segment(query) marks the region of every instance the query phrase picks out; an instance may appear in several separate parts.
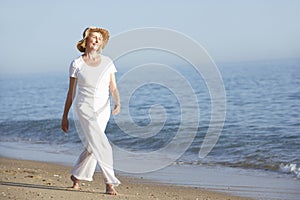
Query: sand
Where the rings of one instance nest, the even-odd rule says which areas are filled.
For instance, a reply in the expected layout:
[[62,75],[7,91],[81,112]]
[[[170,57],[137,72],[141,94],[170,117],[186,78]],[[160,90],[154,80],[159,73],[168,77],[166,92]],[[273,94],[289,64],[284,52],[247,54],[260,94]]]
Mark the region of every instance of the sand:
[[119,194],[117,196],[113,196],[105,194],[105,185],[101,173],[95,173],[94,181],[90,182],[82,181],[80,184],[80,190],[75,190],[70,187],[72,183],[70,179],[70,171],[71,167],[51,163],[31,161],[11,159],[9,158],[0,158],[1,183],[0,190],[0,199],[18,199],[22,200],[43,199],[63,199],[67,200],[74,199],[86,200],[99,199],[134,199],[142,200],[147,199],[159,199],[166,200],[173,199],[213,200],[217,199],[222,200],[237,200],[250,199],[248,198],[238,197],[223,193],[205,190],[200,188],[178,186],[155,183],[147,180],[117,175],[123,184],[116,188]]

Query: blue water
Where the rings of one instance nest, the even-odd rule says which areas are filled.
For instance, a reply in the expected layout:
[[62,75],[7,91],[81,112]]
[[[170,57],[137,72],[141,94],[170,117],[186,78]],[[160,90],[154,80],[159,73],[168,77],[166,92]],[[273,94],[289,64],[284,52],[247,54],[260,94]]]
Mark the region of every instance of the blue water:
[[[280,61],[232,63],[218,65],[226,91],[227,108],[225,124],[219,140],[211,152],[203,159],[198,158],[198,153],[209,125],[211,104],[209,93],[203,80],[199,79],[194,70],[189,66],[180,66],[176,68],[190,83],[199,99],[200,115],[200,120],[197,134],[188,150],[177,160],[172,164],[179,165],[194,165],[221,166],[277,172],[298,179],[300,179],[300,60],[281,60]],[[68,86],[67,68],[66,73],[58,74],[34,74],[1,76],[0,81],[0,133],[0,145],[13,144],[22,149],[22,145],[33,148],[44,146],[39,150],[66,154],[79,155],[79,151],[73,151],[82,147],[74,125],[71,120],[69,135],[64,135],[60,129],[60,121],[62,114]],[[129,135],[120,129],[112,117],[106,131],[111,142],[125,149],[132,151],[139,151],[148,152],[159,149],[169,143],[175,136],[180,124],[180,102],[167,87],[151,83],[140,87],[132,94],[129,106],[121,104],[123,109],[129,109],[132,119],[137,125],[146,126],[151,122],[149,115],[149,108],[153,105],[159,104],[165,108],[166,114],[166,120],[162,129],[155,135],[148,138],[140,138]],[[127,70],[120,67],[117,79],[119,80]],[[126,124],[130,120],[126,118],[121,121]],[[121,94],[121,98],[127,94]],[[68,115],[72,118],[72,114]]]

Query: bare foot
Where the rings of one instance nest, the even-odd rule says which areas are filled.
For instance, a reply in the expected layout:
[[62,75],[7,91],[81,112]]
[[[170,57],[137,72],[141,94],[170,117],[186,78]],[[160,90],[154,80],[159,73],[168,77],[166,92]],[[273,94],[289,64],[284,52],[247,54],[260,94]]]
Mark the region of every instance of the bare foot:
[[106,184],[106,194],[113,195],[117,195],[117,193],[113,186],[114,185],[108,184]]
[[72,188],[78,190],[79,188],[79,182],[77,178],[72,175],[70,176],[72,177],[70,177],[73,182],[73,184]]

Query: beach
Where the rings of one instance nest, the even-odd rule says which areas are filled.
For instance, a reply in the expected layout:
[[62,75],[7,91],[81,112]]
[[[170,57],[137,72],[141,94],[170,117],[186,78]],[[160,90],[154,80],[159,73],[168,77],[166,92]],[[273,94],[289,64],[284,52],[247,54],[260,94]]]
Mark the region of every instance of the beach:
[[83,181],[80,185],[80,190],[76,191],[70,187],[72,183],[70,179],[70,172],[71,167],[52,163],[13,159],[0,157],[1,183],[1,199],[70,199],[155,199],[191,199],[206,200],[213,199],[240,200],[249,199],[251,198],[238,197],[223,193],[211,191],[195,187],[191,187],[177,186],[169,184],[162,184],[143,179],[144,178],[134,178],[123,176],[118,176],[122,183],[117,189],[119,194],[116,196],[112,196],[104,194],[105,184],[104,186],[102,175],[97,172],[94,177],[94,181],[90,182]]
[[[210,199],[300,200],[300,26],[295,25],[300,17],[300,1],[233,1],[221,3],[212,1],[152,1],[148,3],[140,1],[93,1],[83,6],[82,1],[30,1],[21,1],[1,1],[2,52],[0,80],[0,168],[1,172],[0,199],[191,199]],[[85,149],[98,160],[93,182],[81,181],[80,190],[72,189],[71,170],[76,164]],[[111,196],[104,193],[106,188],[101,171],[108,164],[123,184],[116,188],[119,196]],[[119,113],[114,112],[116,104],[120,109]]]

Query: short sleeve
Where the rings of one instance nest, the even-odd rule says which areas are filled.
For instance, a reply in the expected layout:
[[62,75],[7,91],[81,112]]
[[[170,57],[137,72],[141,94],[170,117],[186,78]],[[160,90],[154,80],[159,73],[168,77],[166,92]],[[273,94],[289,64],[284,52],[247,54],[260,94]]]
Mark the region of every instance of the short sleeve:
[[112,61],[111,68],[111,73],[116,73],[117,71],[117,70],[113,62]]
[[79,69],[79,66],[77,66],[75,60],[70,64],[69,72],[69,76],[75,78],[77,78]]
[[115,66],[113,61],[109,58],[110,62],[110,68],[109,69],[110,73],[116,73],[117,71],[116,67]]

